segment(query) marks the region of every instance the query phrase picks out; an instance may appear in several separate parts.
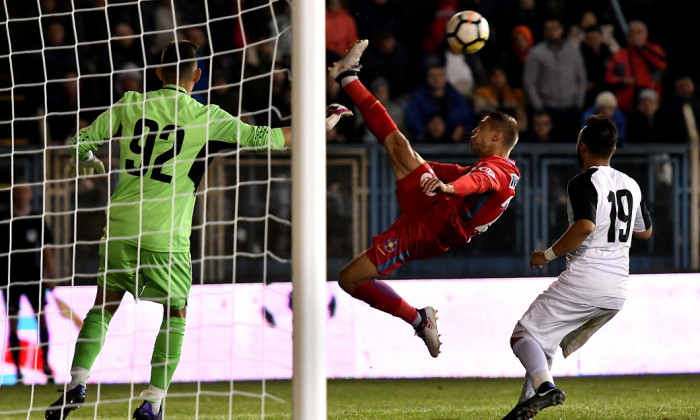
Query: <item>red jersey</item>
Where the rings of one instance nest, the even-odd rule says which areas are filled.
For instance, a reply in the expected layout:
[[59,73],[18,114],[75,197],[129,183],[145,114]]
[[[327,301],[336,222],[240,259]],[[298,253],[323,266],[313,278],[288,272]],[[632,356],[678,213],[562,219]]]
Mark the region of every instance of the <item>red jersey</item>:
[[439,180],[454,185],[455,192],[454,196],[443,196],[432,210],[434,217],[426,221],[430,229],[446,247],[468,242],[475,236],[487,230],[490,225],[495,222],[506,209],[515,194],[515,188],[521,175],[513,160],[497,156],[488,156],[480,159],[473,165],[465,167],[457,165],[434,162],[428,162]]
[[[424,163],[405,177],[397,181],[397,198],[403,214],[383,233],[373,236],[372,246],[366,250],[366,255],[377,268],[382,277],[407,261],[432,258],[447,251],[451,246],[469,242],[473,236],[485,231],[504,212],[513,196],[520,174],[513,160],[496,156],[488,156],[477,161],[474,165],[467,167],[452,164]],[[425,194],[420,186],[420,179],[435,176],[445,183],[451,183],[455,188],[455,195],[449,196],[433,192]]]

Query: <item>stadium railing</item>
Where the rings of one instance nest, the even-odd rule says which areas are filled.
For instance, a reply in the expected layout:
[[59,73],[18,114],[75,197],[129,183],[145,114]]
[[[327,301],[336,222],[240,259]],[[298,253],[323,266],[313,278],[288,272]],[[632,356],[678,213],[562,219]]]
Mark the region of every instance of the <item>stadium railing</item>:
[[[270,161],[273,181],[267,181],[267,157],[247,153],[239,158],[240,169],[236,170],[236,159],[229,157],[216,158],[208,173],[206,216],[200,199],[196,208],[192,239],[194,265],[205,263],[204,279],[194,279],[206,283],[230,282],[234,275],[236,282],[255,282],[267,263],[268,281],[289,281],[291,192],[289,154],[280,154]],[[485,233],[468,244],[451,249],[446,255],[427,261],[414,261],[389,277],[396,278],[452,278],[556,275],[566,263],[563,258],[541,270],[530,269],[528,263],[531,250],[548,246],[562,234],[566,225],[566,183],[570,177],[580,172],[573,143],[519,144],[510,156],[516,161],[522,176],[509,210]],[[336,145],[328,144],[328,280],[334,280],[339,270],[352,256],[366,247],[372,236],[386,229],[400,213],[395,196],[395,182],[384,148],[375,144]],[[632,244],[631,271],[640,273],[687,272],[690,264],[689,205],[690,194],[688,144],[632,144],[619,148],[611,163],[638,180],[653,218],[654,234],[649,242]],[[97,178],[79,185],[77,222],[82,226],[76,247],[71,243],[73,212],[75,206],[74,183],[61,180],[68,155],[66,150],[50,150],[45,157],[34,149],[15,146],[13,159],[9,158],[10,147],[2,147],[0,163],[2,206],[9,206],[10,170],[35,183],[37,205],[40,209],[45,185],[47,218],[54,231],[54,246],[63,276],[70,276],[72,251],[80,254],[75,267],[77,284],[91,284],[97,266],[96,249],[104,222],[104,207],[108,199],[107,177]],[[477,160],[466,144],[414,144],[415,149],[426,159],[467,165]],[[240,183],[240,201],[244,206],[237,220],[231,220],[232,191],[216,187]],[[233,226],[236,222],[238,235],[235,256],[233,252]],[[271,189],[271,203],[265,204],[267,187]],[[267,250],[262,246],[267,233]],[[112,186],[117,184],[113,173]]]

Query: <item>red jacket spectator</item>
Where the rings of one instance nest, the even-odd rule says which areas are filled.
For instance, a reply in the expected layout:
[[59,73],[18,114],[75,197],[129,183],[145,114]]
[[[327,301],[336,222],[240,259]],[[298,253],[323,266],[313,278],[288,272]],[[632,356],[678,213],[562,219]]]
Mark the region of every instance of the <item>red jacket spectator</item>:
[[604,81],[614,87],[619,109],[628,112],[634,109],[635,94],[642,89],[651,88],[661,95],[661,73],[667,66],[666,54],[661,46],[648,41],[648,31],[646,25],[640,21],[634,21],[630,23],[628,33],[629,45],[621,49],[614,54],[607,68]]

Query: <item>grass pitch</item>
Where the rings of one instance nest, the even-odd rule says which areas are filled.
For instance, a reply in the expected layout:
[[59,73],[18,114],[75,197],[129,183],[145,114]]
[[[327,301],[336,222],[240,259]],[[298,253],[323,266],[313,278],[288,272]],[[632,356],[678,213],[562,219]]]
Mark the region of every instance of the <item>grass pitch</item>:
[[[518,379],[464,378],[466,379],[328,380],[327,419],[410,420],[487,419],[501,419],[512,407],[519,396],[522,381]],[[700,375],[644,375],[632,376],[557,378],[557,385],[567,393],[567,399],[563,405],[546,409],[537,416],[537,420],[558,419],[654,419],[659,420],[700,419]],[[263,382],[234,382],[232,389],[230,383],[173,384],[170,390],[165,413],[165,420],[266,419],[292,419],[292,387],[290,381],[267,381]],[[71,414],[70,419],[130,419],[133,411],[141,401],[137,394],[146,387],[142,385],[93,385],[88,387],[88,400],[84,406]],[[0,419],[42,419],[45,408],[59,396],[55,386],[35,386],[32,399],[32,386],[14,386],[0,388]],[[261,394],[269,395],[263,401]]]

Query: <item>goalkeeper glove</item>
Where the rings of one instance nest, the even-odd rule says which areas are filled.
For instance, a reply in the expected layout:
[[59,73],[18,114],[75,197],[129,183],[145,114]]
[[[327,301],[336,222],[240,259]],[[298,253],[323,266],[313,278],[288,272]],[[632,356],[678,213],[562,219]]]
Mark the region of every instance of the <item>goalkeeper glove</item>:
[[71,178],[75,177],[77,175],[91,175],[96,172],[99,174],[105,174],[104,164],[97,158],[95,156],[92,151],[89,151],[85,159],[78,161],[76,166],[76,160],[73,158],[70,159],[68,165],[65,170],[66,177]]
[[327,106],[326,111],[326,130],[328,131],[332,130],[341,118],[345,116],[352,116],[353,114],[351,110],[344,106],[336,103],[334,103]]

